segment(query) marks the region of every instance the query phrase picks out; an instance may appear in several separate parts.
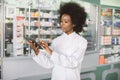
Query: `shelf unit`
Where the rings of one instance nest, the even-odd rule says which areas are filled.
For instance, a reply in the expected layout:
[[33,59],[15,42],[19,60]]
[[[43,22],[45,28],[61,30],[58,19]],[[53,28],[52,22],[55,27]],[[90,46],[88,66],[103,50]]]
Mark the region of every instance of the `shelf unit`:
[[[32,55],[32,51],[29,46],[26,42],[25,38],[28,37],[34,38],[37,42],[41,41],[42,40],[46,41],[50,45],[53,39],[62,34],[61,28],[59,22],[58,8],[56,8],[60,5],[60,1],[57,1],[57,6],[55,9],[54,4],[50,5],[47,4],[49,3],[45,1],[37,2],[36,1],[36,5],[32,5],[34,4],[30,1],[31,2],[27,2],[23,4],[27,6],[18,6],[15,4],[11,6],[10,6],[9,2],[7,3],[5,7],[6,13],[6,17],[5,18],[7,23],[4,24],[8,24],[9,24],[9,28],[11,26],[12,31],[13,29],[12,37],[8,39],[8,42],[11,41],[10,44],[6,42],[5,43],[6,47],[5,48],[5,52],[4,56],[6,57],[23,56],[27,56]],[[98,6],[93,4],[80,1],[78,1],[76,2],[82,4],[83,8],[84,6],[87,13],[87,18],[86,25],[84,25],[84,31],[79,34],[84,37],[88,40],[88,46],[86,54],[94,53],[98,52],[98,35],[97,31],[99,24],[99,19],[98,21],[99,13],[99,8]],[[12,9],[14,13],[15,14],[8,14],[9,12],[9,8],[13,8]],[[8,34],[6,35],[10,36],[10,34]],[[5,27],[8,26],[6,25],[5,25]],[[95,14],[92,13],[95,12]],[[8,29],[4,29],[6,30]],[[4,32],[6,33],[6,31]],[[7,39],[6,37],[5,39]],[[55,5],[56,7],[56,4]],[[7,53],[8,52],[10,53]]]
[[118,61],[120,61],[120,16],[119,18],[120,13],[120,9],[112,8],[102,8],[101,11],[101,31],[100,29],[101,37],[101,41],[100,45],[101,43],[100,52],[100,57],[99,61],[101,61],[98,63],[102,64],[106,64],[111,63]]
[[[50,45],[53,39],[62,34],[58,20],[58,16],[57,9],[52,9],[52,7],[50,8],[46,7],[47,5],[48,4],[44,4],[44,6],[39,6],[35,8],[33,8],[33,6],[31,2],[27,2],[27,7],[19,7],[15,5],[10,6],[9,4],[5,5],[5,13],[6,13],[5,17],[5,46],[5,52],[4,56],[7,57],[18,56],[31,55],[31,50],[29,46],[26,42],[25,38],[29,38],[27,37],[33,38],[38,42],[42,40],[46,41]],[[10,13],[10,9],[13,14],[8,14]],[[10,31],[9,32],[11,33],[6,33],[6,32]]]

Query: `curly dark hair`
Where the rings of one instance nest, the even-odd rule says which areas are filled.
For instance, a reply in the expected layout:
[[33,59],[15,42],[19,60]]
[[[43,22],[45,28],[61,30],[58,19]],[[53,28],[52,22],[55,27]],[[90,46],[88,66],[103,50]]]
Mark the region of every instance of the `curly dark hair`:
[[67,14],[70,15],[72,23],[75,25],[74,30],[77,34],[78,33],[82,31],[83,29],[83,25],[84,25],[86,20],[87,14],[84,9],[84,8],[80,6],[81,5],[74,2],[69,2],[65,3],[62,3],[60,6],[60,10],[59,11],[60,17],[59,17],[61,21],[61,18],[63,14]]

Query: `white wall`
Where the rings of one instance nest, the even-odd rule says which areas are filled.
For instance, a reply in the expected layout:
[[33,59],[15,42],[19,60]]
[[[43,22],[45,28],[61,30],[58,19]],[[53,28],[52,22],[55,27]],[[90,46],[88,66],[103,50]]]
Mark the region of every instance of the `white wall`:
[[101,4],[106,5],[113,6],[120,7],[120,0],[101,0]]

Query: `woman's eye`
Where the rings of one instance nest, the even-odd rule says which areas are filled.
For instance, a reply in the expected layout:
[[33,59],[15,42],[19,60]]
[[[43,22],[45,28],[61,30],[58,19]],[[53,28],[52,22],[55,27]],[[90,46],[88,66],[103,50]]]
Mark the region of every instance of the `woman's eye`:
[[60,21],[60,23],[68,23],[68,21]]
[[65,23],[68,23],[66,20]]

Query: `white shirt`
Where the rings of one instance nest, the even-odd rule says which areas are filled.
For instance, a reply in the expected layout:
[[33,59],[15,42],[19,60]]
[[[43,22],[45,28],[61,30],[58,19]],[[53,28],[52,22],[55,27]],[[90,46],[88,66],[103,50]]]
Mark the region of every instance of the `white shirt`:
[[60,36],[53,40],[53,41],[51,45],[52,51],[53,49],[52,55],[48,55],[47,53],[41,52],[40,53],[38,56],[33,57],[34,60],[40,65],[46,68],[53,68],[52,75],[52,80],[80,80],[80,74],[81,64],[83,60],[84,56],[87,46],[87,40],[85,39],[81,36],[74,32],[68,35],[64,33]]

